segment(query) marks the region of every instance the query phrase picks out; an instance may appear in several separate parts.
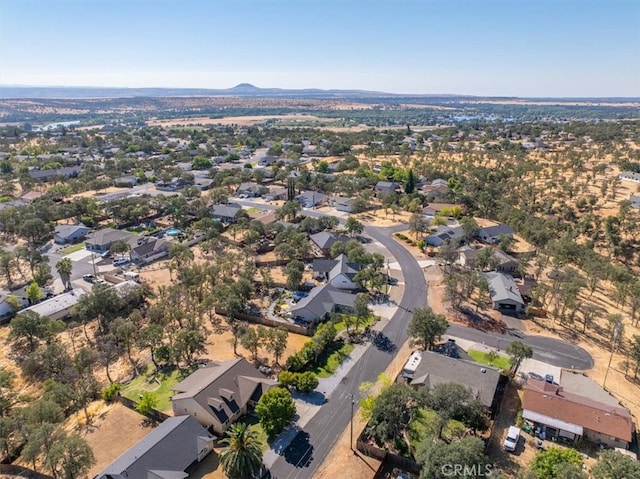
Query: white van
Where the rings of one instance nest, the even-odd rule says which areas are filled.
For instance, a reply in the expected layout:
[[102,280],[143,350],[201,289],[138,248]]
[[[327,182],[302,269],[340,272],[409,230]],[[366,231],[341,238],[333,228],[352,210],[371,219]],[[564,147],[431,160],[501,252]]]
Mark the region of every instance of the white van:
[[506,451],[515,452],[516,448],[519,441],[520,433],[520,428],[514,426],[510,426],[507,433],[507,437],[505,439],[503,446]]

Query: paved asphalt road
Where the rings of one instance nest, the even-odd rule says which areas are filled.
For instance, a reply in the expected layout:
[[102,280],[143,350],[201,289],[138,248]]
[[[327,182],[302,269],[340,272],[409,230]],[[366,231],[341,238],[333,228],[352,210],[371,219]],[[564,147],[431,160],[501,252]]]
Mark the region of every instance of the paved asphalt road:
[[[269,470],[273,479],[311,478],[331,449],[341,433],[349,423],[352,409],[352,400],[359,401],[359,385],[365,381],[375,381],[379,373],[385,370],[393,358],[396,349],[400,347],[407,338],[406,332],[412,309],[426,305],[426,283],[423,272],[416,261],[406,249],[394,241],[390,235],[394,228],[388,229],[366,227],[365,233],[381,243],[395,256],[403,271],[405,288],[400,307],[383,331],[388,340],[386,349],[372,344],[356,363],[343,381],[344,386],[336,390],[319,413],[314,416],[298,434]],[[571,344],[550,338],[528,336],[520,332],[505,335],[493,333],[487,333],[451,324],[447,334],[486,344],[493,347],[504,348],[513,340],[521,340],[534,348],[534,358],[542,360],[559,366],[580,369],[590,369],[594,364],[588,353],[580,348]]]
[[[384,371],[394,357],[395,350],[401,346],[407,338],[406,330],[411,315],[403,309],[399,309],[382,332],[388,338],[388,342],[380,347],[371,345],[353,367],[344,381],[344,387],[336,390],[322,410],[312,418],[270,469],[272,478],[282,479],[299,478],[310,479],[320,465],[349,421],[351,413],[351,398],[359,399],[359,385],[365,381],[375,381],[380,372]],[[381,242],[396,258],[402,267],[405,283],[405,290],[401,304],[408,310],[425,305],[426,282],[422,271],[409,252],[393,240],[385,230],[371,228],[366,228],[365,232],[374,239]]]

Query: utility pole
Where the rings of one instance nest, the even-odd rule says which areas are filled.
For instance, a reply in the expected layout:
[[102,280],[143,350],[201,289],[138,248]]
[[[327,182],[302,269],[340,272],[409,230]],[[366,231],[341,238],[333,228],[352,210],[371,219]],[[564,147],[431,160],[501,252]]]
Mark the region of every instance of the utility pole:
[[354,396],[353,394],[349,394],[349,396],[351,400],[351,406],[350,427],[350,446],[351,450],[355,453],[356,452],[353,446],[353,423],[354,409],[355,401]]
[[94,276],[95,277],[97,278],[97,275],[95,261],[95,255],[93,251],[91,253],[92,257],[92,261]]
[[615,327],[613,332],[612,345],[610,356],[604,378],[602,387],[606,390],[605,386],[608,375],[612,361],[614,353],[615,352],[621,331],[621,325],[619,322]]

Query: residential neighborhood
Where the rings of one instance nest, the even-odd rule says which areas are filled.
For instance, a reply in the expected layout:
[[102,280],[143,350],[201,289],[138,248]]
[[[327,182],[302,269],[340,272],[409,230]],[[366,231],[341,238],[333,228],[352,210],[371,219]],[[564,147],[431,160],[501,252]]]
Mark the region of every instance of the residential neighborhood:
[[[581,469],[593,471],[607,450],[634,461],[637,455],[639,341],[635,190],[632,175],[616,163],[595,162],[604,193],[592,196],[593,185],[567,193],[538,176],[538,138],[560,158],[590,155],[591,143],[577,125],[551,123],[534,132],[528,126],[485,123],[479,131],[465,123],[454,127],[375,129],[343,133],[319,128],[204,124],[193,127],[107,124],[85,130],[0,131],[3,200],[0,204],[0,319],[6,337],[3,397],[12,397],[2,414],[4,458],[15,466],[60,476],[62,460],[51,467],[36,430],[87,459],[77,478],[223,477],[233,441],[255,441],[256,477],[326,477],[342,456],[361,477],[420,478],[436,448],[468,447],[479,461],[514,479],[554,448],[579,453]],[[486,179],[495,171],[484,164],[500,157],[507,176],[500,182]],[[635,145],[636,131],[623,121],[620,135]],[[517,429],[515,443],[505,449],[505,439]],[[589,124],[596,136],[605,125]],[[582,143],[566,139],[575,130]],[[41,410],[51,415],[40,423]]]

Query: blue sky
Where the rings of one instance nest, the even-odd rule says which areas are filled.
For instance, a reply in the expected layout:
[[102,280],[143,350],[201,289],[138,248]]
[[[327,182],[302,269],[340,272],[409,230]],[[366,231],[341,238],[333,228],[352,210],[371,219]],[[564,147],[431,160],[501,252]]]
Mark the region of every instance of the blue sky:
[[547,96],[640,96],[640,1],[630,0],[170,0],[0,0],[0,84],[226,88],[245,81],[263,87],[302,88],[349,88],[408,93],[452,93],[486,95]]

